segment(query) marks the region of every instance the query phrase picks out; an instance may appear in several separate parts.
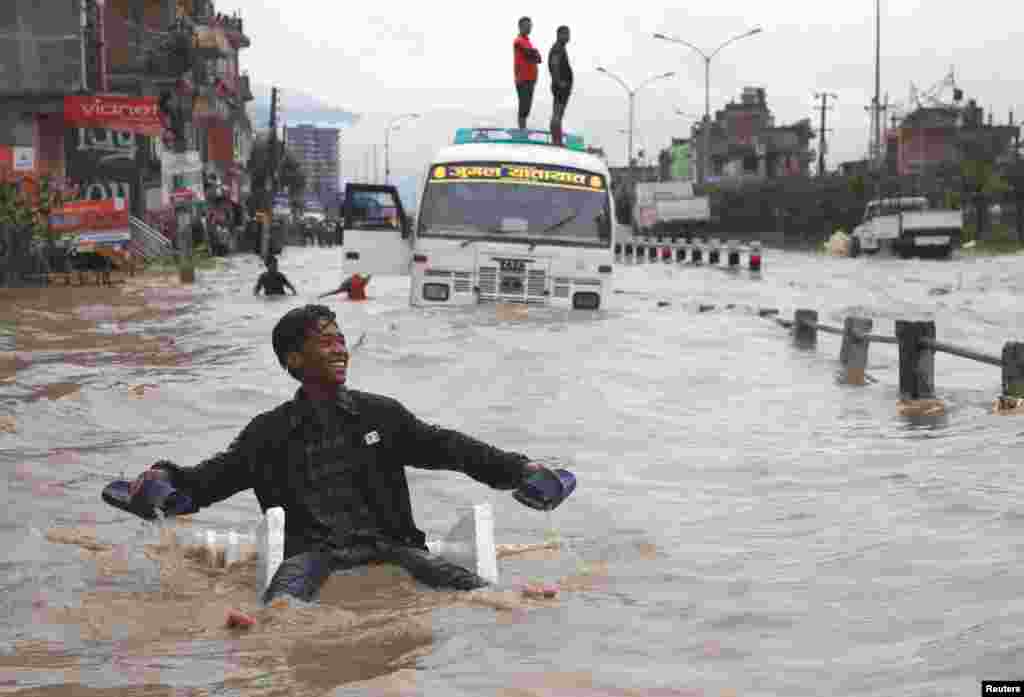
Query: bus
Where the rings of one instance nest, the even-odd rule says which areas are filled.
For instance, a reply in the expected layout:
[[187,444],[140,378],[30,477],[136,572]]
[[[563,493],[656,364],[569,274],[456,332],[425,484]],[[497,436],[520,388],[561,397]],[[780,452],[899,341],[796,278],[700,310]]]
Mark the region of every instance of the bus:
[[412,241],[410,300],[412,306],[464,306],[490,302],[527,304],[590,310],[602,308],[611,296],[614,249],[610,172],[602,159],[584,151],[582,137],[566,133],[563,146],[552,145],[550,132],[518,129],[471,128],[458,130],[453,144],[442,149],[428,167]]

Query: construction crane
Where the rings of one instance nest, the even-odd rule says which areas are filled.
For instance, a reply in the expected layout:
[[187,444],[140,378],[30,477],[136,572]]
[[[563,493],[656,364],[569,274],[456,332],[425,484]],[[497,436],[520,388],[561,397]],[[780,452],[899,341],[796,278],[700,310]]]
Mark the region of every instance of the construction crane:
[[[956,85],[954,68],[951,66],[950,70],[945,77],[924,91],[911,82],[907,98],[901,101],[890,103],[888,93],[882,109],[887,112],[892,123],[900,123],[915,110],[925,108],[938,108],[958,112],[962,111],[963,90]],[[948,89],[949,95],[945,96]]]
[[[910,86],[910,95],[909,102],[919,108],[940,108],[956,110],[961,109],[960,103],[963,98],[963,90],[956,85],[954,68],[952,65],[948,74],[942,79],[924,91],[919,90],[912,82]],[[947,87],[951,90],[951,100],[945,100],[941,98]]]

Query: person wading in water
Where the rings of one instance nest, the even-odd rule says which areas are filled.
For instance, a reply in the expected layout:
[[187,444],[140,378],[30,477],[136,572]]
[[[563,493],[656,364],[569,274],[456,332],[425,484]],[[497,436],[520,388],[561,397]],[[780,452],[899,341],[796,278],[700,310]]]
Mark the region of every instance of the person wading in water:
[[551,471],[519,453],[502,450],[460,432],[421,421],[395,399],[346,387],[350,355],[335,314],[322,305],[307,305],[287,312],[272,330],[272,344],[280,364],[301,386],[290,400],[255,417],[225,450],[191,468],[160,460],[130,485],[133,498],[146,480],[161,480],[191,498],[192,513],[252,488],[263,511],[279,506],[285,508],[285,558],[262,597],[267,604],[281,596],[313,601],[325,581],[334,572],[380,562],[399,564],[419,581],[432,587],[471,590],[488,585],[481,576],[429,552],[413,518],[405,466],[460,472],[494,489],[515,490],[534,475]]
[[258,295],[262,288],[267,296],[276,295],[285,295],[285,287],[290,288],[294,296],[298,294],[294,287],[284,274],[278,271],[277,259],[271,255],[266,261],[267,271],[261,274],[254,289],[254,295]]

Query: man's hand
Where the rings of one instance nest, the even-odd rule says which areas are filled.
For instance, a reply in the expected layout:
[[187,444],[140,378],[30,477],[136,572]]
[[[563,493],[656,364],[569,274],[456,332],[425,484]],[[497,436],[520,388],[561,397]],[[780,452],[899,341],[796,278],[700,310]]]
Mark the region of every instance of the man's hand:
[[137,479],[133,481],[130,487],[130,494],[133,498],[141,489],[145,480],[157,480],[170,481],[170,475],[166,470],[158,468],[152,468],[139,475]]
[[548,469],[545,465],[537,462],[529,462],[524,465],[524,469],[523,478],[524,480],[528,478],[538,471],[542,471]]

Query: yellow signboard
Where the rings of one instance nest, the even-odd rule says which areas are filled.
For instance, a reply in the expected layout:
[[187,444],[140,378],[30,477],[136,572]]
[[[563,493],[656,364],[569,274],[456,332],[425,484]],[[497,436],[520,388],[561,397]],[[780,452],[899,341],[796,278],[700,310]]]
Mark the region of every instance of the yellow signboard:
[[463,163],[459,164],[438,165],[432,168],[430,182],[435,183],[457,183],[471,181],[553,186],[603,192],[605,188],[605,178],[601,175],[565,168],[524,164],[493,164]]

